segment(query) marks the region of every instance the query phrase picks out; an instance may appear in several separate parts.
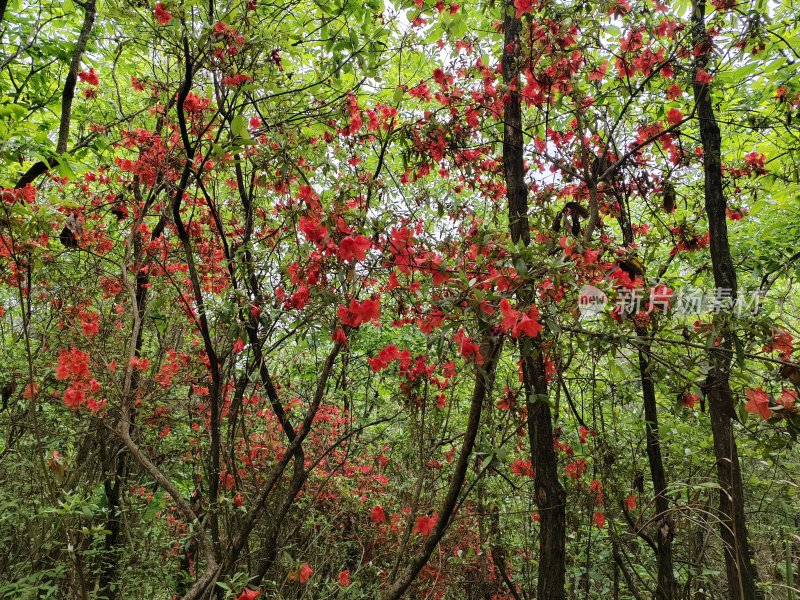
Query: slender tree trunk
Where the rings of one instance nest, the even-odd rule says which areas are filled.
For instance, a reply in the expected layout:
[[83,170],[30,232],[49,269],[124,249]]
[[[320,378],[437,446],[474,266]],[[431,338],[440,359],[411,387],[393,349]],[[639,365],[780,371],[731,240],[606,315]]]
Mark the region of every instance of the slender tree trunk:
[[[706,381],[706,394],[708,398],[720,496],[720,524],[725,556],[729,600],[749,600],[759,597],[756,586],[756,573],[750,557],[744,505],[743,486],[737,449],[732,424],[735,413],[729,381],[731,361],[732,331],[725,314],[718,314],[715,320],[721,339],[719,346],[710,350],[711,368]],[[694,91],[703,151],[705,208],[709,226],[711,255],[714,279],[717,290],[723,290],[735,298],[737,290],[737,279],[727,236],[726,201],[723,191],[721,156],[721,134],[715,115],[708,85],[696,81],[696,73],[707,67],[711,53],[711,43],[705,28],[705,0],[694,0],[693,5],[693,41],[696,53]]]
[[216,562],[219,562],[222,553],[219,522],[219,508],[218,504],[221,466],[221,444],[220,425],[222,388],[221,373],[222,365],[214,346],[199,277],[197,270],[190,236],[183,222],[181,214],[182,201],[199,143],[191,144],[184,108],[184,103],[192,89],[195,64],[190,50],[188,38],[183,37],[184,79],[178,92],[176,105],[179,130],[186,155],[185,163],[180,183],[172,201],[172,217],[184,254],[198,315],[196,323],[202,338],[209,365],[210,385],[209,399],[210,445],[208,456],[209,505],[208,510],[209,525]]
[[[563,600],[565,595],[566,551],[566,494],[558,478],[556,455],[553,445],[553,427],[544,362],[540,346],[534,342],[520,344],[523,379],[526,395],[528,430],[532,465],[535,471],[535,487],[536,503],[540,513],[541,536],[538,566],[538,598],[551,600]],[[508,0],[504,5],[504,47],[502,63],[504,81],[509,90],[504,110],[503,165],[507,191],[510,233],[513,243],[528,246],[530,242],[530,229],[527,215],[528,207],[527,185],[524,179],[523,149],[524,145],[519,88],[519,58],[521,21],[517,19],[513,0]]]
[[526,247],[530,242],[530,233],[527,215],[528,206],[527,199],[527,186],[524,180],[523,146],[524,146],[521,113],[521,101],[518,87],[519,83],[520,35],[521,21],[515,17],[516,11],[513,0],[507,0],[504,4],[505,13],[504,26],[504,47],[502,58],[503,81],[509,89],[507,100],[504,105],[503,164],[507,191],[509,227],[514,243],[522,242]]
[[540,516],[541,534],[539,554],[538,598],[556,600],[565,599],[566,547],[566,493],[558,478],[557,464],[553,440],[552,416],[549,403],[544,361],[541,348],[522,348],[522,361],[523,379],[526,395],[528,432],[533,468],[535,472],[534,486],[536,501]]
[[120,514],[122,499],[122,483],[126,475],[128,454],[123,451],[117,452],[116,456],[108,457],[104,442],[101,442],[104,468],[111,472],[106,475],[104,482],[104,489],[107,505],[107,514],[105,528],[108,532],[105,537],[103,554],[101,556],[100,572],[98,581],[97,598],[104,600],[115,600],[117,596],[117,589],[113,584],[116,580],[118,574],[122,543]]
[[[671,600],[675,594],[676,586],[673,568],[672,541],[674,533],[674,526],[669,509],[669,503],[666,495],[667,485],[666,475],[661,452],[654,380],[652,376],[648,347],[639,350],[639,364],[642,387],[645,419],[647,456],[655,494],[655,506],[658,514],[656,538],[658,579],[656,592],[654,596],[657,600]],[[648,332],[636,330],[640,336]]]
[[263,551],[264,555],[258,567],[256,576],[252,580],[253,586],[260,587],[273,564],[278,553],[278,539],[288,514],[298,494],[307,480],[307,474],[304,464],[304,454],[299,446],[294,459],[294,472],[280,507],[276,509],[275,516],[263,541]]
[[[672,542],[674,535],[674,525],[669,509],[666,472],[661,451],[655,385],[651,369],[650,351],[651,347],[649,342],[638,349],[639,368],[645,420],[646,449],[651,477],[654,488],[656,510],[658,514],[656,538],[657,586],[654,596],[655,600],[672,600],[677,591],[677,587],[674,575],[674,565],[672,551]],[[623,210],[619,220],[623,235],[623,241],[626,247],[634,243],[633,231],[628,213]],[[642,340],[648,339],[648,330],[637,325],[635,329],[638,337]],[[621,206],[626,205],[620,201]]]
[[[106,527],[110,533],[106,536],[104,548],[105,552],[98,582],[98,597],[107,600],[117,600],[119,591],[115,585],[118,576],[122,545],[124,541],[122,534],[121,512],[125,491],[124,481],[129,471],[131,454],[122,447],[109,461],[109,471],[113,471],[113,478],[107,477],[104,483],[104,488],[108,505]],[[136,314],[133,325],[135,336],[133,340],[133,356],[140,358],[142,349],[144,329],[143,325],[148,301],[149,276],[140,269],[143,253],[143,242],[140,234],[136,230],[143,217],[140,217],[132,228],[133,251],[132,264],[139,270],[136,277],[134,292]],[[124,402],[129,403],[136,394],[140,383],[139,371],[131,370],[129,383],[125,390]],[[133,431],[135,426],[136,410],[131,407],[129,414],[129,430]],[[135,195],[137,202],[142,202],[147,208],[152,200],[144,204],[136,186]],[[157,237],[154,231],[151,241]]]

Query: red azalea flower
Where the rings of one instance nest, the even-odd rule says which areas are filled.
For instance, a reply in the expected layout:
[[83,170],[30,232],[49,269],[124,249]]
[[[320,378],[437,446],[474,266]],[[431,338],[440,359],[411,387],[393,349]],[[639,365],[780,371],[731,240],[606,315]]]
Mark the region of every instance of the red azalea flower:
[[314,572],[312,568],[306,563],[303,563],[299,569],[297,574],[297,578],[300,583],[305,584],[310,578]]
[[772,416],[772,412],[769,407],[769,396],[761,387],[754,389],[748,389],[746,392],[746,396],[749,401],[745,408],[747,412],[760,415],[764,420],[768,420]]
[[157,2],[154,11],[154,15],[159,25],[164,26],[169,24],[173,18],[173,16],[164,6],[161,2]]
[[384,509],[380,506],[375,506],[371,511],[370,516],[371,520],[376,523],[384,523],[386,520],[386,515]]
[[345,587],[349,587],[351,584],[350,577],[350,571],[346,569],[338,573],[338,582],[340,586]]
[[417,518],[416,523],[412,529],[412,533],[418,533],[424,537],[428,537],[433,530],[438,520],[438,514],[435,513],[431,516],[424,516]]

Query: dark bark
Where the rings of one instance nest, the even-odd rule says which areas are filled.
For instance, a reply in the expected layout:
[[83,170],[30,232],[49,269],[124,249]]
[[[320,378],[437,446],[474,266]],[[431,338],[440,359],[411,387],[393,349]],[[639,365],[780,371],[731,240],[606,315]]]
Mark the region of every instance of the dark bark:
[[480,418],[483,405],[491,386],[497,360],[503,341],[494,339],[490,334],[485,334],[481,346],[481,352],[485,361],[484,366],[476,366],[475,381],[471,400],[467,426],[465,430],[459,455],[449,485],[447,494],[438,512],[438,519],[433,530],[426,539],[421,549],[382,596],[382,600],[397,600],[403,595],[428,561],[432,553],[444,535],[455,511],[468,468],[470,458],[480,427]]
[[[566,527],[565,492],[558,479],[557,464],[553,443],[552,417],[548,397],[548,388],[541,349],[536,343],[520,346],[528,416],[528,430],[532,464],[536,473],[535,480],[536,501],[540,514],[541,535],[538,571],[538,597],[553,600],[562,600],[565,596],[566,551],[565,547]],[[530,244],[530,229],[527,215],[528,207],[527,185],[524,180],[523,153],[524,144],[519,89],[519,58],[521,21],[515,17],[516,13],[512,0],[508,0],[504,5],[505,13],[504,25],[505,33],[502,62],[504,82],[509,89],[504,111],[503,162],[509,208],[509,225],[512,242],[526,246]]]
[[217,504],[219,495],[221,443],[220,422],[220,408],[222,388],[221,375],[221,364],[213,343],[199,277],[197,271],[190,237],[181,217],[181,208],[184,193],[187,187],[199,141],[195,145],[191,143],[183,104],[192,88],[194,65],[188,41],[185,36],[183,40],[184,64],[184,77],[182,85],[178,93],[176,105],[179,129],[186,156],[186,160],[180,182],[172,202],[172,218],[183,249],[198,315],[197,322],[208,360],[211,383],[209,388],[210,420],[209,477],[209,526],[216,559],[219,560],[221,553],[219,518]]
[[521,105],[519,89],[519,56],[521,21],[515,17],[516,11],[512,0],[508,0],[504,5],[506,12],[504,23],[504,49],[502,57],[503,80],[508,89],[508,99],[504,107],[503,164],[507,192],[508,204],[509,226],[512,238],[515,244],[521,241],[526,247],[530,242],[530,232],[527,214],[528,206],[527,202],[528,192],[524,177],[523,146],[524,146],[521,116]]
[[[654,596],[655,600],[671,600],[678,591],[674,575],[674,564],[672,550],[672,544],[675,528],[669,509],[669,501],[667,495],[667,481],[660,443],[655,384],[652,373],[650,356],[651,344],[647,342],[648,332],[646,328],[636,326],[636,333],[643,342],[638,349],[639,370],[641,382],[645,421],[646,449],[651,477],[654,488],[656,510],[658,514],[655,546],[657,563],[657,587]],[[627,248],[634,242],[632,227],[627,212],[622,210],[619,220],[623,235],[623,242]],[[621,201],[619,206],[626,206]]]
[[[749,600],[759,597],[756,585],[757,576],[750,555],[744,505],[744,494],[738,454],[732,424],[735,414],[729,380],[731,363],[733,332],[725,314],[719,314],[716,320],[719,327],[721,342],[718,347],[710,349],[711,368],[706,381],[706,386],[720,494],[719,506],[721,535],[724,547],[729,600]],[[737,289],[737,277],[731,256],[727,233],[726,204],[723,188],[721,154],[721,134],[716,118],[708,85],[697,82],[696,77],[693,85],[703,151],[705,208],[709,227],[711,257],[715,284],[718,290],[729,291],[731,298],[735,297]],[[708,67],[712,45],[706,31],[705,18],[705,0],[696,0],[693,4],[693,41],[697,54],[694,72]]]
[[297,454],[294,459],[294,469],[293,476],[282,502],[273,519],[263,542],[263,557],[255,578],[251,581],[255,587],[260,586],[275,561],[278,549],[277,542],[287,516],[298,494],[306,482],[308,474],[304,467],[304,462]]
[[116,466],[112,479],[107,477],[104,482],[104,489],[108,506],[108,517],[106,521],[106,528],[109,533],[105,536],[103,561],[101,568],[97,597],[106,600],[114,600],[118,597],[116,586],[114,586],[119,568],[121,537],[121,522],[120,517],[122,494],[122,482],[125,476],[127,467],[127,453],[121,451],[115,460]]
[[537,597],[558,600],[565,599],[566,547],[566,493],[559,480],[553,438],[552,416],[548,398],[548,388],[543,357],[540,347],[522,348],[522,363],[523,381],[526,393],[527,425],[533,468],[535,472],[534,487],[536,503],[540,514],[540,538]]
[[[656,398],[654,381],[652,375],[648,347],[639,349],[639,365],[643,394],[646,436],[646,446],[649,466],[655,494],[655,506],[658,514],[656,538],[657,558],[657,587],[654,597],[658,600],[672,600],[676,591],[676,585],[673,568],[672,541],[674,534],[674,525],[669,508],[669,502],[666,494],[667,482],[660,445]],[[647,334],[645,330],[636,330],[639,335]]]
[[[291,443],[287,446],[280,460],[270,471],[255,502],[254,507],[243,520],[237,534],[227,545],[224,561],[210,582],[211,586],[218,576],[228,573],[235,563],[245,546],[258,518],[266,507],[268,498],[282,476],[289,463],[296,457],[298,450],[312,429],[312,425],[324,397],[326,388],[331,375],[336,358],[343,347],[341,343],[336,343],[331,350],[318,380],[314,396],[302,423]],[[297,463],[295,463],[295,474],[297,471]]]
[[[304,434],[299,440],[296,430],[288,418],[271,377],[259,336],[259,322],[257,318],[245,316],[247,312],[243,311],[240,316],[245,327],[256,367],[273,411],[289,443],[289,451],[285,454],[286,461],[280,461],[268,479],[270,483],[264,488],[254,509],[244,522],[239,535],[234,543],[230,545],[219,575],[224,575],[233,569],[255,523],[256,518],[266,507],[267,496],[283,475],[289,459],[293,460],[294,470],[290,486],[279,511],[281,517],[275,519],[264,542],[265,556],[257,574],[257,582],[261,581],[274,561],[276,551],[275,542],[280,532],[280,525],[306,480],[308,474],[305,470],[305,454],[302,445]],[[249,245],[254,225],[251,193],[246,188],[238,154],[237,156],[236,172],[237,188],[245,215],[244,248],[243,259],[245,270],[244,282],[250,297],[259,303],[262,295]],[[323,390],[330,374],[330,368],[326,368],[320,381],[319,394]],[[317,412],[314,403],[309,414]]]
[[490,529],[492,537],[491,544],[491,557],[495,567],[509,592],[515,600],[524,600],[519,589],[509,575],[508,570],[505,550],[502,545],[502,537],[500,529],[500,516],[498,506],[495,504],[491,511],[490,518]]

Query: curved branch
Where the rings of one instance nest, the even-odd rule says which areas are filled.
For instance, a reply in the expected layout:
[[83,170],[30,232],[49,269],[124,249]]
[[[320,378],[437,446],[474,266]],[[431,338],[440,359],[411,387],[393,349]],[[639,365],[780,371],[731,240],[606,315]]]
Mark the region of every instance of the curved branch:
[[[69,69],[62,92],[60,121],[57,142],[55,151],[58,156],[66,152],[68,143],[72,112],[72,107],[80,64],[94,25],[96,16],[96,0],[87,0],[84,6],[84,19],[79,36],[73,51]],[[58,158],[54,156],[46,161],[39,161],[31,166],[15,185],[16,189],[23,188],[58,164]]]
[[405,592],[428,561],[432,553],[444,535],[453,517],[467,471],[470,458],[480,426],[481,411],[493,378],[494,372],[503,342],[502,338],[494,340],[490,334],[486,334],[482,340],[481,353],[485,358],[486,362],[484,366],[476,366],[476,376],[471,400],[467,426],[458,459],[449,485],[447,494],[438,513],[438,518],[433,530],[429,535],[420,551],[383,596],[383,600],[398,600]]

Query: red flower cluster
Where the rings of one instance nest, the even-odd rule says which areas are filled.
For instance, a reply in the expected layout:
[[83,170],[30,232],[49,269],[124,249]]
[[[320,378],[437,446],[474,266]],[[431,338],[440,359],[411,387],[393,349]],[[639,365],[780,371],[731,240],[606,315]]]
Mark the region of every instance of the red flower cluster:
[[466,333],[462,327],[453,337],[453,338],[457,345],[459,354],[467,361],[473,360],[478,365],[484,365],[484,360],[480,351],[479,345],[473,341]]
[[783,329],[775,329],[773,332],[773,340],[762,348],[764,352],[772,352],[776,350],[780,352],[779,357],[782,360],[786,361],[790,360],[793,349],[793,336],[787,331]]
[[511,330],[511,338],[518,338],[524,335],[532,338],[537,337],[542,328],[538,321],[540,316],[538,310],[535,305],[531,306],[527,313],[522,313],[514,309],[506,298],[502,298],[499,306],[503,317],[501,328],[505,331]]
[[511,463],[511,472],[516,475],[528,477],[533,478],[535,474],[530,460],[517,460]]
[[380,315],[380,299],[369,299],[359,303],[354,299],[350,301],[349,306],[339,305],[337,315],[343,324],[355,328],[359,327],[362,324],[378,319]]
[[768,420],[774,415],[778,414],[787,417],[791,414],[795,414],[795,406],[798,399],[798,391],[788,388],[783,388],[780,396],[773,402],[773,406],[771,407],[770,395],[760,387],[746,390],[746,397],[748,400],[745,410],[750,413],[759,415],[763,420]]
[[173,18],[173,16],[164,6],[162,2],[157,2],[154,11],[154,16],[159,25],[164,26],[169,24]]
[[341,241],[338,248],[337,255],[339,259],[346,262],[351,261],[361,261],[365,259],[367,250],[371,247],[371,243],[370,239],[362,235],[344,237]]
[[93,67],[88,72],[82,71],[78,73],[78,77],[81,82],[86,83],[92,86],[99,86],[99,79]]
[[311,243],[321,243],[328,233],[328,229],[323,225],[317,219],[306,216],[301,216],[298,222],[298,226],[300,230]]
[[106,399],[98,400],[92,396],[87,398],[87,394],[96,394],[102,390],[100,383],[92,377],[89,367],[89,354],[72,347],[68,349],[62,349],[59,353],[55,373],[57,381],[68,381],[72,383],[65,391],[63,397],[64,404],[71,410],[76,410],[84,406],[94,413],[106,407]]
[[387,518],[384,509],[380,506],[375,506],[370,513],[370,517],[373,522],[378,524],[386,522]]
[[434,513],[433,515],[429,516],[426,515],[418,518],[412,530],[412,533],[418,533],[424,537],[428,537],[433,530],[438,520],[438,514]]
[[[382,349],[377,356],[368,360],[368,362],[374,371],[380,371],[388,367],[389,363],[401,358],[401,353],[396,345],[388,345]],[[408,354],[408,358],[410,359],[410,353],[407,349],[404,353]]]

